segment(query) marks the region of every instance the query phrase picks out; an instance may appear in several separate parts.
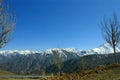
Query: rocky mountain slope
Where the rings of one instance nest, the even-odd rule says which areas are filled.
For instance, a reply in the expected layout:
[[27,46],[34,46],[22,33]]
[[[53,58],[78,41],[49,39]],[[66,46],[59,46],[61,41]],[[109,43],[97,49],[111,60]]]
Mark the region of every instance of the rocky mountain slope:
[[[23,55],[26,56],[38,54],[44,57],[52,56],[53,55],[53,51],[59,51],[57,52],[61,55],[59,56],[63,58],[66,60],[67,59],[68,61],[70,55],[72,58],[77,58],[75,57],[81,56],[95,54],[106,54],[113,53],[113,51],[112,47],[108,44],[107,43],[102,45],[101,45],[96,48],[89,50],[81,50],[73,48],[59,48],[47,49],[43,51],[38,51],[24,50],[4,50],[0,51],[0,55],[1,59],[0,57],[0,63],[3,62],[7,61],[2,59],[8,58],[6,59],[10,60],[8,59],[13,59],[13,60],[17,58],[18,58]],[[120,52],[120,48],[116,47],[116,51],[119,52]]]
[[[70,72],[74,71],[85,68],[91,68],[101,64],[113,63],[114,61],[113,54],[109,54],[112,53],[113,53],[112,47],[108,44],[105,44],[101,45],[96,48],[89,50],[80,50],[72,48],[58,48],[48,49],[44,51],[40,51],[22,50],[6,50],[0,51],[0,69],[5,69],[5,70],[21,74],[21,73],[28,74],[41,74],[45,71],[47,73],[56,72],[54,73],[58,72],[58,68],[56,64],[57,61],[57,63],[62,62],[61,70],[64,72]],[[120,50],[118,47],[116,48],[117,52],[120,52]]]

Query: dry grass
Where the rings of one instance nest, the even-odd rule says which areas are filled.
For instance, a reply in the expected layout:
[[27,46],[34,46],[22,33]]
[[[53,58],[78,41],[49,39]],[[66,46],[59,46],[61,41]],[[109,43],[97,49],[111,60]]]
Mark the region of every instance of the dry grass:
[[0,75],[13,75],[15,74],[7,71],[1,70],[0,70]]
[[119,64],[115,64],[113,65],[105,66],[101,66],[97,68],[90,70],[79,71],[79,72],[69,74],[65,74],[61,76],[57,76],[52,78],[48,78],[44,79],[46,78],[42,79],[0,79],[1,80],[120,80],[120,65]]
[[92,70],[86,70],[74,73],[68,74],[66,74],[60,77],[59,76],[54,78],[55,79],[48,79],[51,80],[120,80],[120,65],[118,64],[113,64],[115,65],[103,66],[102,66]]

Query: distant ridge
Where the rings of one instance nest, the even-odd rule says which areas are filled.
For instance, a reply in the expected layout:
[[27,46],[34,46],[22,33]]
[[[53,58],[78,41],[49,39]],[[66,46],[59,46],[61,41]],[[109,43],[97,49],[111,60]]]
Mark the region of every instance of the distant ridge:
[[[89,50],[81,50],[73,48],[57,48],[47,49],[43,51],[39,51],[27,50],[2,50],[1,49],[0,54],[5,56],[9,55],[8,56],[11,54],[14,55],[19,54],[23,55],[34,54],[38,53],[43,55],[46,54],[53,54],[52,51],[58,51],[62,56],[62,54],[65,55],[64,52],[65,51],[73,53],[76,55],[81,56],[95,54],[106,54],[113,53],[113,50],[111,46],[107,43],[104,44],[99,46],[93,49]],[[120,48],[116,47],[116,51],[119,52],[120,52]]]

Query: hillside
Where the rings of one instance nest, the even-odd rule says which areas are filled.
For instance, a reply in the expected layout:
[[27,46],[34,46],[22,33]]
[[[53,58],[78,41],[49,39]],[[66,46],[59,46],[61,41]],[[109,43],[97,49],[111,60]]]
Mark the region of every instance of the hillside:
[[0,70],[0,75],[13,75],[15,74],[4,70]]
[[[101,45],[96,48],[89,50],[80,50],[72,48],[60,48],[48,49],[44,51],[38,51],[24,50],[26,51],[18,50],[6,50],[0,51],[0,69],[12,72],[17,74],[28,75],[42,75],[43,72],[47,73],[45,74],[50,74],[52,73],[57,74],[59,72],[58,65],[60,65],[55,63],[61,62],[61,68],[60,70],[65,73],[69,73],[74,72],[85,69],[89,69],[94,68],[100,65],[113,64],[114,62],[114,57],[113,50],[109,44],[104,44],[102,45]],[[117,52],[119,52],[120,52],[120,50],[117,46],[116,48]],[[120,57],[120,53],[118,53],[117,56],[118,57]],[[120,58],[118,58],[118,63],[120,63]]]
[[[25,79],[27,78],[23,79],[25,78],[21,79],[11,79],[13,78],[9,79],[3,79],[1,78],[0,80],[34,80],[32,79],[37,80],[120,80],[120,64],[114,64],[105,66],[100,66],[98,67],[93,69],[80,71],[72,73],[66,74],[62,74],[61,76],[57,76],[49,78],[45,78],[33,79],[35,78],[31,79]],[[2,71],[0,69],[0,74],[2,72],[2,74],[9,74],[7,75],[11,74],[13,74],[5,71]]]
[[[115,64],[115,65],[101,66],[97,68],[89,70],[85,70],[74,73],[69,74],[65,74],[61,76],[61,80],[120,80],[120,64]],[[57,77],[49,79],[50,80],[59,80],[60,77],[57,76]]]

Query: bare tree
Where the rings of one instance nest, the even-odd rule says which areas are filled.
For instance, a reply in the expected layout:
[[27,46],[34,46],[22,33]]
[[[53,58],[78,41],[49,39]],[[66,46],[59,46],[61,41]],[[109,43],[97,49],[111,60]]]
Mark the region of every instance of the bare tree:
[[106,17],[102,23],[102,26],[103,36],[106,42],[110,44],[112,46],[114,53],[115,62],[118,63],[117,58],[116,51],[116,47],[120,41],[120,26],[116,15],[114,12],[113,17],[113,18],[107,20]]
[[60,54],[58,50],[54,51],[56,50],[52,50],[54,57],[54,64],[58,67],[59,73],[59,77],[61,74],[61,69],[63,65],[63,60],[60,56]]
[[10,8],[9,4],[8,3],[10,2],[5,2],[4,0],[0,0],[0,48],[4,47],[7,42],[9,41],[10,33],[12,32],[15,25],[16,20],[16,16],[12,11]]

